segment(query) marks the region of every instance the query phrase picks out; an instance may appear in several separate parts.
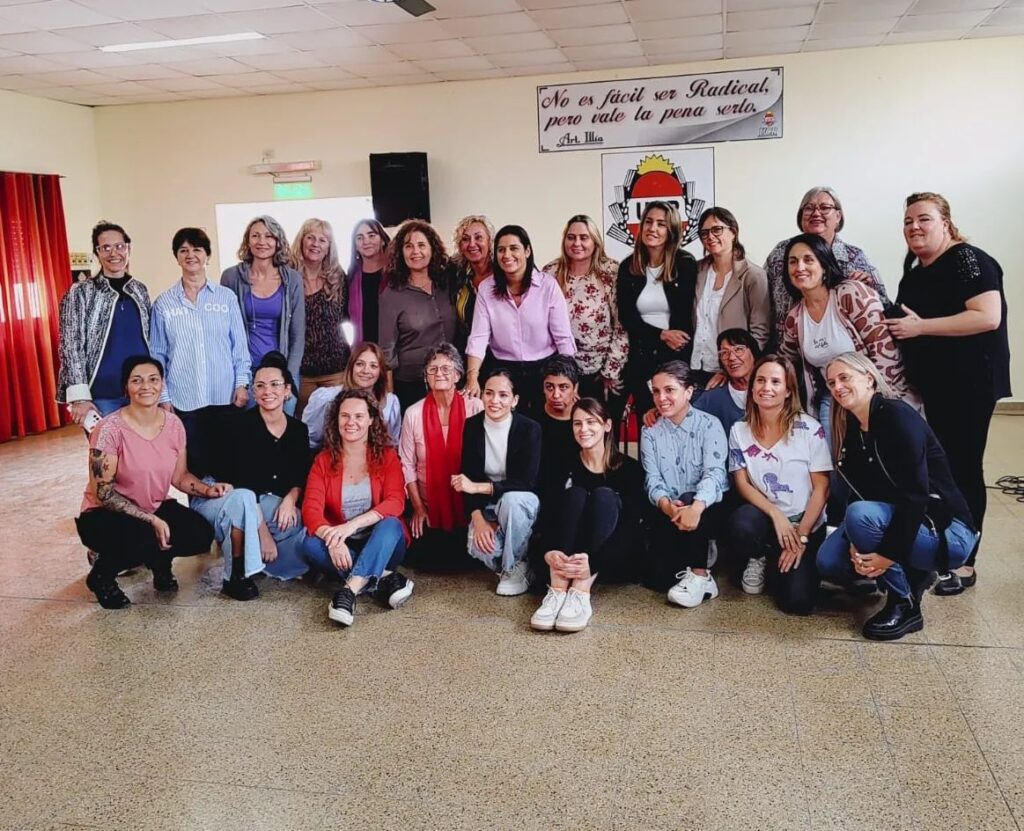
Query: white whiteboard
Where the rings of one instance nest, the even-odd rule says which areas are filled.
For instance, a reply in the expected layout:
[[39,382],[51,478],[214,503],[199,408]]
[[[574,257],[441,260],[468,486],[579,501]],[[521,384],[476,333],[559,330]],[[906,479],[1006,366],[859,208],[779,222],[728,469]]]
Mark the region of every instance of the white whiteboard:
[[219,266],[222,271],[237,262],[237,253],[245,228],[255,216],[268,215],[276,219],[283,227],[291,244],[304,221],[312,217],[323,219],[330,223],[334,231],[340,264],[347,271],[351,253],[351,239],[353,227],[359,220],[374,216],[371,196],[360,196],[298,200],[288,200],[265,202],[216,204],[216,214]]

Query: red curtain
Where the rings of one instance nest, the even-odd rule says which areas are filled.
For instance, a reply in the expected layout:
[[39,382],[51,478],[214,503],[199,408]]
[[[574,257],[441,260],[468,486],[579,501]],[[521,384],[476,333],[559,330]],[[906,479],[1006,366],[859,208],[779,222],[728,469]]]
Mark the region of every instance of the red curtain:
[[71,285],[70,263],[59,176],[0,172],[0,442],[59,426],[69,421],[66,411],[55,402],[58,369],[59,301]]

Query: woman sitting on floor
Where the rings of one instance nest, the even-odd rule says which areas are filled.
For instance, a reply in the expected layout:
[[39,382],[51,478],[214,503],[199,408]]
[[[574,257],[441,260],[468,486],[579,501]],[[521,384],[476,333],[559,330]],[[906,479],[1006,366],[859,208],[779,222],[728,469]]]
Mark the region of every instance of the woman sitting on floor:
[[594,398],[584,398],[575,404],[571,416],[573,434],[578,451],[571,463],[568,476],[553,505],[547,506],[546,550],[544,560],[550,570],[549,590],[530,622],[533,629],[575,632],[586,628],[592,616],[591,589],[599,575],[605,580],[615,577],[624,578],[632,572],[630,558],[642,538],[641,519],[643,507],[643,472],[638,462],[618,451],[613,435],[613,422],[605,405]]

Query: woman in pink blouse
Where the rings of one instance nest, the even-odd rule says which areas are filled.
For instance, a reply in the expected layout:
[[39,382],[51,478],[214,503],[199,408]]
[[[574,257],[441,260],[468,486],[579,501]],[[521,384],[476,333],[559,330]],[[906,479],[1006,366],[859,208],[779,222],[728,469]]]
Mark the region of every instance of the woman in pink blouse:
[[519,395],[520,409],[527,415],[539,413],[543,403],[540,369],[546,359],[556,352],[574,358],[576,351],[565,296],[554,277],[536,269],[531,242],[525,228],[507,224],[495,235],[494,274],[480,284],[467,349],[467,393],[478,398],[480,394],[479,377],[482,363],[489,347],[495,368],[507,369]]
[[561,255],[542,269],[554,276],[567,300],[571,327],[577,350],[575,358],[581,373],[579,384],[581,397],[592,397],[602,401],[608,400],[613,421],[617,421],[626,402],[619,394],[622,389],[622,375],[628,355],[629,345],[628,336],[619,322],[615,287],[619,263],[606,256],[600,231],[591,217],[581,214],[570,218],[563,231]]

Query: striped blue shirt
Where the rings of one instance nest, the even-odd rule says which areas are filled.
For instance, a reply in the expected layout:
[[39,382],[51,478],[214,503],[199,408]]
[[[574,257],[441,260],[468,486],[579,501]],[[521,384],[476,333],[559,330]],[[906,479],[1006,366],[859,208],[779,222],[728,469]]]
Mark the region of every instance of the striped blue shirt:
[[656,506],[662,496],[674,501],[687,493],[695,493],[695,498],[709,506],[720,501],[729,487],[726,466],[728,458],[728,443],[721,423],[712,415],[690,407],[681,423],[676,425],[666,417],[660,417],[652,427],[642,429],[640,455],[646,478],[647,495],[651,503]]
[[207,281],[199,291],[195,304],[188,299],[180,280],[159,296],[153,305],[150,332],[150,354],[165,364],[165,387],[160,401],[170,401],[176,409],[186,412],[213,405],[231,404],[235,388],[249,385],[251,364],[243,321],[235,293],[229,289]]

